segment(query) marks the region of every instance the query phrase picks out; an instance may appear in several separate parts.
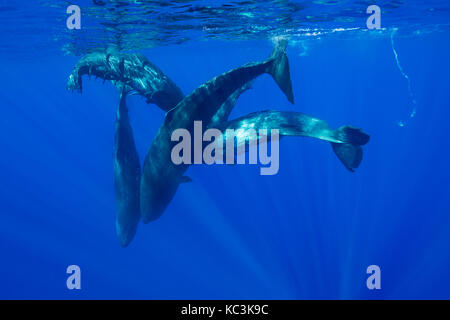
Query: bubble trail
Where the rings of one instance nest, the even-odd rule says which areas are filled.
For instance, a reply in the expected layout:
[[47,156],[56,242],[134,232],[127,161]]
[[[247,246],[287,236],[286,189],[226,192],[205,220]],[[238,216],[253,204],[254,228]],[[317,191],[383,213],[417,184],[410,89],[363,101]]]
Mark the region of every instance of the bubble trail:
[[400,127],[404,127],[409,119],[410,119],[414,118],[417,112],[417,101],[413,92],[410,78],[409,77],[404,70],[399,60],[399,57],[394,44],[394,37],[397,32],[398,28],[394,28],[391,34],[391,44],[397,66],[400,72],[407,81],[408,85],[408,90],[409,94],[412,104],[412,108],[409,114],[407,119],[402,121],[402,120],[397,122],[397,123]]

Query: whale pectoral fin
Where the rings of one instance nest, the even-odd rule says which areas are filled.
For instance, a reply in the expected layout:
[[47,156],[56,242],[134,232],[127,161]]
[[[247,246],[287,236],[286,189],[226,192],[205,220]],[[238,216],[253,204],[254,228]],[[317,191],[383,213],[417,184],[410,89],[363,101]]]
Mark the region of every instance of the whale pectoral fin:
[[184,176],[181,178],[181,182],[179,183],[189,183],[193,182],[191,178],[187,176]]

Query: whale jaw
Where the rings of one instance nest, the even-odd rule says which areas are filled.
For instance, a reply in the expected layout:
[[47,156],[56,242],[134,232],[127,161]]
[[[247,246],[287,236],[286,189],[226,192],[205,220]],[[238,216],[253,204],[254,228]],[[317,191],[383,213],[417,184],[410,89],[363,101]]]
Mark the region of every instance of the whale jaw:
[[73,74],[71,74],[67,82],[66,87],[67,90],[75,91],[75,90],[81,93],[82,91],[82,85],[81,78]]
[[137,224],[138,223],[127,226],[125,226],[116,222],[116,231],[118,240],[120,245],[124,248],[128,247],[134,238],[137,231]]
[[158,220],[162,215],[171,201],[174,195],[169,195],[168,193],[162,192],[158,189],[158,194],[154,194],[152,191],[156,188],[152,187],[141,186],[140,209],[142,223],[146,224]]

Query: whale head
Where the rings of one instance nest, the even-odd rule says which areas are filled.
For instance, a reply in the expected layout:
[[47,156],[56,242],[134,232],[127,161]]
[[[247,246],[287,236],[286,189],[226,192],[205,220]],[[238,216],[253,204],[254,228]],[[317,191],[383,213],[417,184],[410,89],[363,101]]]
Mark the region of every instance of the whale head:
[[151,186],[147,185],[143,187],[141,184],[141,196],[140,201],[142,222],[145,224],[159,219],[166,210],[166,209],[173,198],[180,183],[173,180],[166,180],[165,183],[156,184]]
[[182,177],[183,171],[182,166],[176,166],[171,162],[166,162],[165,167],[160,167],[159,171],[154,165],[149,171],[144,168],[140,189],[140,207],[142,222],[146,224],[152,221],[158,220],[165,211],[175,195],[180,184],[184,182]]
[[81,92],[82,90],[82,81],[80,75],[79,77],[77,72],[75,72],[71,74],[70,75],[67,81],[66,88],[68,90]]
[[133,240],[137,230],[138,222],[123,223],[123,222],[116,221],[116,232],[118,240],[121,246],[125,248],[126,247],[130,244],[132,240]]

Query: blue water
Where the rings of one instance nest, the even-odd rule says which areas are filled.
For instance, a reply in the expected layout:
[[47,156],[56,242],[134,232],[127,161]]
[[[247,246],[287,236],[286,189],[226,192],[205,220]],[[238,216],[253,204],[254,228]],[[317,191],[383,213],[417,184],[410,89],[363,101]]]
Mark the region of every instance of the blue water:
[[[148,225],[140,225],[135,239],[127,249],[120,248],[115,235],[115,212],[112,153],[118,92],[111,84],[84,78],[82,95],[65,90],[66,79],[80,57],[60,48],[78,48],[80,55],[90,49],[88,21],[79,40],[65,29],[65,6],[50,7],[34,4],[28,8],[10,1],[0,3],[0,16],[5,25],[0,27],[0,106],[0,182],[0,298],[113,299],[382,299],[450,299],[450,156],[449,145],[450,57],[449,8],[445,1],[428,2],[397,3],[399,10],[389,9],[383,31],[331,32],[325,36],[292,35],[288,51],[296,104],[290,105],[269,75],[263,76],[240,98],[230,118],[266,109],[299,111],[325,120],[334,128],[347,124],[363,128],[372,138],[364,148],[364,161],[355,173],[348,172],[338,160],[327,143],[311,139],[290,137],[280,141],[280,172],[274,176],[259,176],[259,166],[192,166],[187,173],[194,182],[182,185],[162,218]],[[265,59],[273,47],[270,35],[282,35],[282,29],[234,39],[230,30],[225,28],[214,37],[197,37],[199,28],[181,28],[158,43],[144,44],[135,39],[140,49],[124,46],[124,50],[141,52],[160,68],[187,94],[212,77],[248,62]],[[134,95],[128,101],[137,146],[142,160],[164,116],[161,110]],[[345,19],[336,19],[352,1],[343,1],[337,11],[332,3],[312,6],[313,1],[302,1],[311,5],[305,15],[337,12],[332,19],[303,23],[312,28],[341,28]],[[82,269],[82,289],[71,291],[66,288],[66,268],[74,263]],[[373,264],[381,266],[381,290],[368,290],[366,268]],[[394,39],[400,65],[411,81],[411,92],[395,58],[390,38],[394,28],[399,28]],[[364,29],[366,16],[349,23]],[[270,8],[290,1],[265,1],[264,5]],[[290,24],[300,23],[301,9]],[[419,12],[435,12],[436,16],[421,16]],[[93,6],[91,1],[79,1],[84,5]],[[414,106],[417,114],[409,117]]]

